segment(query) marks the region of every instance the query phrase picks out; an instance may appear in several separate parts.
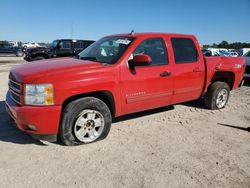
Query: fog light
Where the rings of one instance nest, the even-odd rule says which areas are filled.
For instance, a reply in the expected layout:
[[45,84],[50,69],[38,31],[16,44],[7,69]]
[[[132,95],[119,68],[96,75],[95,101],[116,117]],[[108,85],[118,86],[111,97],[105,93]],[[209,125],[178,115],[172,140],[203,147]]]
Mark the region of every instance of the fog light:
[[30,130],[35,131],[37,130],[35,125],[29,125],[31,124],[27,125],[27,126]]

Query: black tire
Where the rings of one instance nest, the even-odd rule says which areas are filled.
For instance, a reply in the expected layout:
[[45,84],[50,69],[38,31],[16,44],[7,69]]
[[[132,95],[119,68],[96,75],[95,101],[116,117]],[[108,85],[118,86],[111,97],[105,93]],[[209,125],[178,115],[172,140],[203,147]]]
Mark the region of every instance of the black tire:
[[[67,105],[64,109],[62,113],[61,126],[60,124],[59,136],[61,140],[64,145],[71,146],[90,143],[106,138],[110,130],[112,121],[111,113],[108,107],[104,102],[97,98],[91,97],[84,97],[86,98],[79,99],[72,102]],[[93,141],[85,143],[81,141],[75,136],[74,131],[75,122],[83,110],[87,110],[85,109],[89,109],[97,111],[103,116],[104,120],[104,126],[101,133],[97,139]]]
[[[213,84],[209,87],[204,100],[206,108],[213,110],[221,109],[225,107],[228,101],[230,94],[230,88],[228,84],[224,82],[218,81],[213,83],[211,83]],[[223,106],[218,106],[216,102],[217,98],[219,97],[218,94],[223,90],[227,92],[227,97]]]
[[32,59],[34,60],[34,61],[46,59],[42,56],[38,56]]

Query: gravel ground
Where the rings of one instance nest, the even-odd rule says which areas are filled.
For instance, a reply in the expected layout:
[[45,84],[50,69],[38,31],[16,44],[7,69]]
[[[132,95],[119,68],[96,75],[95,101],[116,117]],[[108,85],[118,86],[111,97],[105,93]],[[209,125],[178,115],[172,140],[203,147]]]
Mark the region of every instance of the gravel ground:
[[250,187],[250,86],[246,85],[232,93],[227,107],[223,110],[213,111],[204,109],[201,102],[195,101],[135,114],[115,119],[109,135],[105,140],[91,144],[74,147],[68,147],[52,143],[36,141],[26,134],[17,130],[14,123],[10,122],[4,107],[5,94],[7,90],[8,72],[11,67],[20,63],[7,63],[1,62],[0,68],[0,187],[116,187],[172,187],[227,187],[238,188]]
[[24,57],[9,56],[5,57],[7,56],[0,56],[0,64],[9,63],[13,63],[14,62],[18,63],[22,61],[23,61]]

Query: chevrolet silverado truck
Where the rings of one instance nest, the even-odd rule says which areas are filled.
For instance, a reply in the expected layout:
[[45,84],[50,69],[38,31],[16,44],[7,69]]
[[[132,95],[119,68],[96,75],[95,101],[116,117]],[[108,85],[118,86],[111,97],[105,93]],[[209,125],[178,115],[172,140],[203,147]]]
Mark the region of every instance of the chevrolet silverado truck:
[[112,35],[102,38],[84,50],[76,58],[57,58],[24,64],[13,68],[9,75],[9,88],[6,98],[6,109],[19,129],[41,139],[53,140],[59,138],[66,145],[76,145],[89,143],[103,139],[108,135],[113,118],[132,113],[203,98],[206,107],[213,110],[224,108],[228,101],[231,90],[237,89],[242,80],[245,69],[245,59],[240,57],[203,57],[198,41],[193,35],[163,33],[131,33],[127,34]]

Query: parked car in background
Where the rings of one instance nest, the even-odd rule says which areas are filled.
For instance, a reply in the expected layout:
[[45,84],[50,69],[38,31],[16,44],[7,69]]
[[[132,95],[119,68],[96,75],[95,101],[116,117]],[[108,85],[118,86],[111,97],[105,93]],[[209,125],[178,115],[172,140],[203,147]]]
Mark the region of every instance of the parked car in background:
[[[51,59],[28,63],[14,67],[9,74],[9,90],[6,97],[6,110],[15,121],[19,129],[34,136],[47,139],[60,138],[65,145],[76,145],[92,142],[103,139],[107,136],[111,128],[112,118],[128,114],[197,99],[204,97],[205,105],[209,110],[221,109],[225,107],[228,101],[231,90],[237,89],[242,80],[245,67],[245,59],[241,57],[203,57],[199,44],[195,36],[191,35],[160,33],[133,33],[113,35],[102,38],[84,50],[76,58],[63,58]],[[60,45],[60,41],[55,41],[54,47]],[[69,47],[71,42],[64,46]],[[59,49],[64,48],[63,44]]]
[[246,59],[246,67],[244,77],[246,80],[250,80],[250,51],[248,51],[244,56]]
[[230,52],[232,57],[238,57],[238,53],[236,52]]
[[59,57],[71,57],[76,55],[93,43],[95,42],[91,40],[84,40],[64,39],[59,39],[54,41],[53,41],[50,47],[51,48],[38,47],[40,48],[29,49],[27,50],[26,55],[24,59],[28,61],[40,60],[45,59]]
[[238,52],[239,56],[243,56],[248,52],[250,51],[250,48],[242,48],[238,50]]
[[37,43],[24,43],[22,46],[22,47],[27,49],[32,48],[36,48],[41,46]]
[[3,56],[7,56],[14,55],[18,57],[22,57],[24,54],[21,48],[15,47],[11,44],[5,41],[1,41],[3,42],[0,42],[0,55]]
[[18,47],[18,42],[12,41],[8,41],[10,45],[14,47]]
[[213,50],[209,50],[205,49],[201,51],[203,52],[202,53],[203,55],[208,57],[209,56],[223,56],[223,54],[218,51]]
[[222,52],[220,53],[224,55],[222,56],[231,57],[238,57],[238,53],[236,52]]

